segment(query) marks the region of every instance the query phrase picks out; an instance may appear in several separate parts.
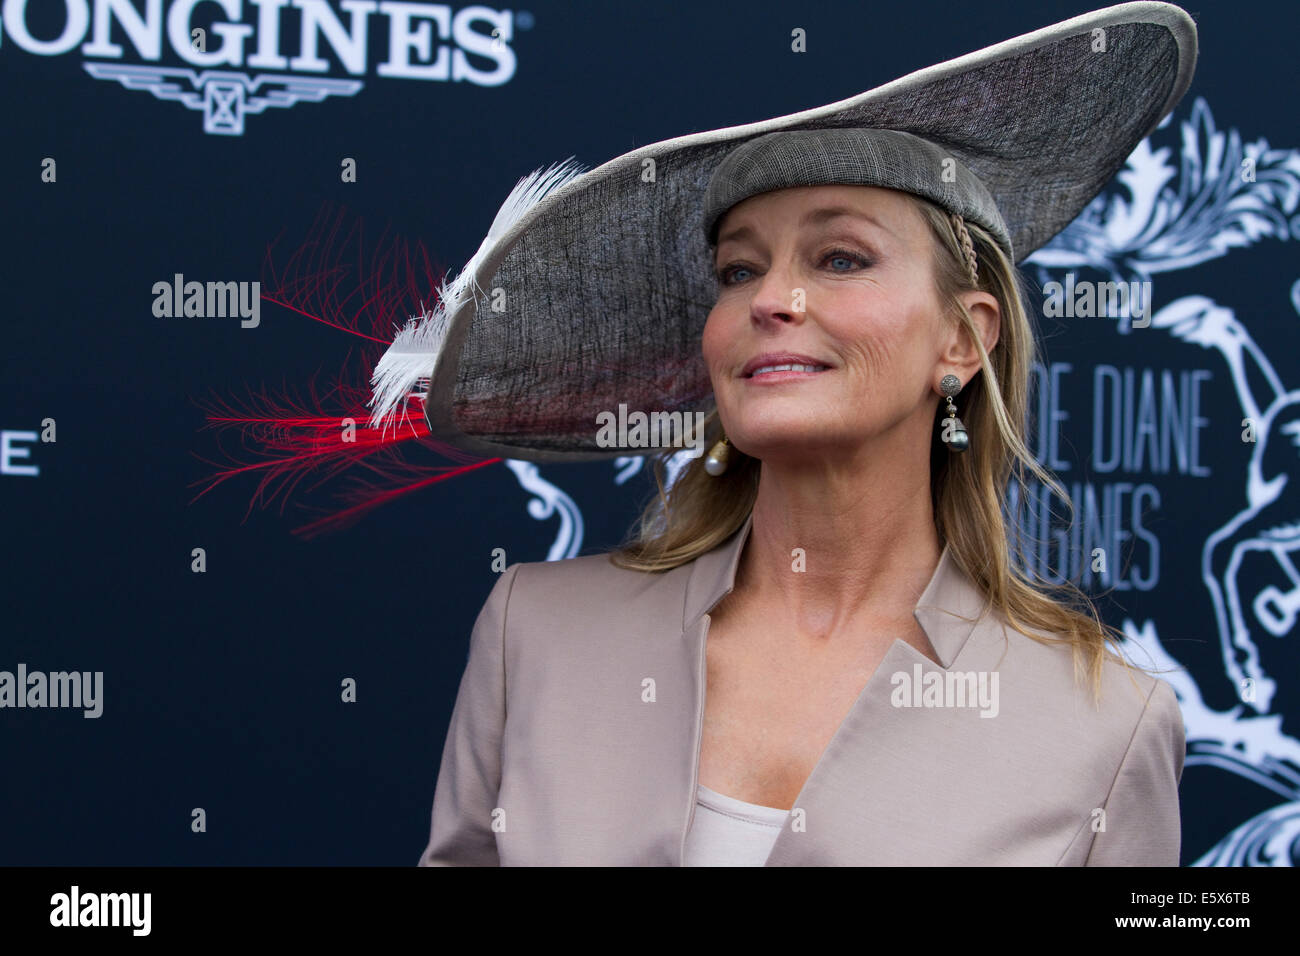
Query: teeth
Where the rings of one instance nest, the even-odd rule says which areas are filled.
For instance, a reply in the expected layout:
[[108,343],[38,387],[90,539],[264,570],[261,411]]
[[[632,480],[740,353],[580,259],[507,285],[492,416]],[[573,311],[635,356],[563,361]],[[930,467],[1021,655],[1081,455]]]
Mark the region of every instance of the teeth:
[[815,372],[823,370],[828,367],[817,365],[789,364],[779,364],[760,367],[751,374],[751,377],[770,372],[783,371],[790,370],[804,372]]

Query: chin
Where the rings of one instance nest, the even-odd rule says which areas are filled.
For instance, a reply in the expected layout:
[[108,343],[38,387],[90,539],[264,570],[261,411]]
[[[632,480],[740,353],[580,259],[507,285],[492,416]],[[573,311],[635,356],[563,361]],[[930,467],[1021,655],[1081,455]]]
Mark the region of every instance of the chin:
[[734,434],[729,433],[732,442],[736,447],[752,457],[763,457],[769,453],[779,454],[805,450],[811,453],[814,448],[822,446],[826,440],[835,441],[832,436],[820,436],[810,429],[808,421],[804,420],[785,423],[766,423],[762,426],[736,430]]

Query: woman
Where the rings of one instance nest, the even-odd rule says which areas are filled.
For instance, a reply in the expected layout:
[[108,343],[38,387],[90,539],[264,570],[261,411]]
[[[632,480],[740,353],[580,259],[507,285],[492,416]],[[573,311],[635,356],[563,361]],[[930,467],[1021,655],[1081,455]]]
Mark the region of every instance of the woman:
[[[480,613],[446,742],[423,864],[910,865],[1177,865],[1183,724],[1171,686],[1130,666],[1106,646],[1113,634],[1075,590],[1054,597],[1012,569],[1001,504],[1010,476],[1039,475],[1022,439],[1034,339],[1013,264],[1060,229],[1185,91],[1194,58],[1194,26],[1177,7],[1125,4],[1053,26],[818,111],[646,147],[581,178],[515,192],[466,275],[529,317],[523,348],[535,359],[553,354],[578,394],[650,407],[652,396],[696,390],[674,352],[623,348],[638,367],[588,359],[581,304],[617,283],[621,302],[654,301],[675,254],[687,292],[646,308],[661,342],[679,339],[672,317],[694,299],[689,252],[664,204],[675,201],[707,242],[713,301],[696,342],[712,395],[711,455],[691,463],[646,511],[638,537],[614,555],[508,567]],[[445,321],[405,342],[438,340],[425,411],[434,433],[462,447],[542,460],[591,457],[590,442],[540,375],[508,360],[519,329],[449,286]],[[1044,161],[1076,164],[1066,199],[1037,196],[1015,149],[989,147],[987,117],[972,116],[963,132],[945,111],[918,108],[975,80],[1003,93],[1032,86],[1036,68],[1044,93],[1028,125],[995,132],[1042,148],[1044,122],[1089,130],[1095,149],[1085,159],[1065,140]],[[1088,73],[1100,83],[1141,75],[1126,117],[1089,120]],[[622,174],[650,157],[685,170],[668,196],[642,193]],[[1077,43],[1102,31],[1123,51],[1123,68],[1082,56]],[[888,121],[892,102],[908,116],[911,132],[847,121],[868,104]],[[603,252],[583,260],[586,286],[562,265],[595,235]],[[643,238],[626,252],[591,223]],[[506,372],[484,389],[493,351]],[[494,421],[481,402],[504,392]],[[574,309],[553,304],[568,288]],[[620,320],[635,332],[641,313]]]

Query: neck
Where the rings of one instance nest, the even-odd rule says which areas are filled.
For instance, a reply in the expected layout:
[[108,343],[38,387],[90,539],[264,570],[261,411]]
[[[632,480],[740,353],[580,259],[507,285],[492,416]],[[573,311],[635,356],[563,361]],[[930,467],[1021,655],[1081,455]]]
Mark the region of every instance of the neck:
[[749,535],[737,570],[736,591],[762,609],[763,616],[790,634],[822,643],[835,636],[861,633],[861,628],[908,621],[943,552],[935,525],[929,485],[929,446],[907,449],[902,456],[864,450],[850,462],[764,460]]

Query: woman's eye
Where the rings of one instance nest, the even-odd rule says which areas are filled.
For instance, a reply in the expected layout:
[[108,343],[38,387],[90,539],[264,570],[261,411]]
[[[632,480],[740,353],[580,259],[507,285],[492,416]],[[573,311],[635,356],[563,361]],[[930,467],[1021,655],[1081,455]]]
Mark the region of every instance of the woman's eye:
[[833,271],[843,272],[849,271],[856,266],[866,267],[869,263],[862,256],[843,250],[833,250],[825,255],[824,260],[830,264]]
[[747,267],[740,265],[732,265],[723,268],[717,272],[717,278],[719,282],[724,285],[734,284],[732,280],[736,277],[737,273],[746,273],[750,271]]

